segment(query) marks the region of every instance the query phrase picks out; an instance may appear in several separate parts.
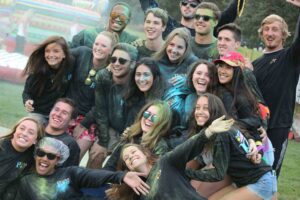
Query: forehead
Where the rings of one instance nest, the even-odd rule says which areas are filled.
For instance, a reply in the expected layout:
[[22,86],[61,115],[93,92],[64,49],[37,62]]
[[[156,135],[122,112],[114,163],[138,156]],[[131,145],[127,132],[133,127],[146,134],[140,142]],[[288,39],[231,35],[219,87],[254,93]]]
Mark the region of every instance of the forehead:
[[130,152],[135,151],[141,151],[135,146],[128,146],[130,147],[126,147],[123,151],[123,157],[130,153]]
[[151,72],[150,68],[146,65],[144,64],[142,64],[136,67],[138,68],[135,70],[140,72],[141,71]]
[[129,60],[130,58],[129,54],[125,51],[118,49],[117,49],[113,52],[112,56],[115,56],[124,58]]
[[185,45],[185,40],[179,36],[177,35],[175,35],[170,41],[170,43],[174,43],[178,45]]
[[111,42],[111,39],[108,37],[104,35],[100,34],[96,37],[95,42],[100,43],[106,43]]
[[113,7],[112,12],[115,12],[121,14],[129,15],[129,9],[126,7],[122,5],[117,5]]
[[66,103],[62,102],[57,102],[54,106],[54,108],[60,108],[58,109],[66,111],[70,113],[71,113],[73,109],[74,108],[70,105]]
[[46,48],[47,50],[52,49],[61,49],[62,51],[62,46],[60,44],[56,43],[51,43],[47,45]]
[[221,30],[218,35],[218,37],[224,37],[234,39],[234,33],[231,31],[227,29],[223,29],[225,30]]
[[279,21],[274,21],[266,23],[262,26],[265,27],[275,27],[279,29],[282,29],[283,26],[281,22]]
[[151,106],[146,110],[149,111],[153,114],[158,114],[159,110],[159,108],[157,106],[153,105]]
[[204,8],[200,8],[196,10],[196,14],[205,15],[209,16],[213,16],[214,15],[212,10]]
[[39,146],[40,149],[48,153],[58,154],[59,152],[55,147],[49,144],[41,144],[43,145]]
[[197,0],[181,0],[184,2],[191,3],[200,4]]
[[208,98],[206,96],[202,96],[200,97],[199,97],[197,101],[197,105],[208,105]]
[[34,121],[30,120],[26,120],[22,121],[19,125],[20,126],[26,126],[28,128],[36,130],[37,129],[37,125]]
[[162,22],[162,18],[156,16],[151,12],[147,14],[149,15],[146,16],[146,20],[149,20],[158,21]]
[[202,63],[200,64],[196,67],[195,72],[197,71],[201,71],[208,72],[208,66],[205,64]]

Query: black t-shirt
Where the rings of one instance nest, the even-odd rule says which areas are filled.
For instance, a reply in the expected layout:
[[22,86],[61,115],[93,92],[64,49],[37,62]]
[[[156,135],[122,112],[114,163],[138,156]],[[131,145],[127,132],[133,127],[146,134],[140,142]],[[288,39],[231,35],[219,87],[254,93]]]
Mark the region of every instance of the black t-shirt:
[[[94,188],[99,187],[105,183],[121,183],[125,173],[123,172],[113,172],[102,170],[95,170],[78,167],[72,166],[74,167],[61,168],[57,168],[53,175],[45,176],[40,176],[37,174],[33,174],[25,176],[21,179],[20,186],[17,196],[16,200],[57,200],[82,199],[82,194],[80,191],[81,188]],[[86,197],[83,199],[92,199],[87,197]]]
[[30,148],[24,152],[17,152],[13,147],[11,143],[11,140],[7,139],[3,139],[0,143],[1,148],[0,149],[0,199],[4,199],[3,194],[8,195],[6,191],[8,187],[14,185],[13,183],[19,179],[22,174],[23,174],[31,168],[34,163],[33,154],[33,147]]

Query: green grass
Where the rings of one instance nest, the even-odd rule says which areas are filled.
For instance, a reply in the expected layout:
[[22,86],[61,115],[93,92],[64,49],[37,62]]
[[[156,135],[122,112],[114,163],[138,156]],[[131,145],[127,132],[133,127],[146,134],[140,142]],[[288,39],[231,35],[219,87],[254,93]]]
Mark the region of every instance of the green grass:
[[[294,141],[290,141],[288,147],[278,184],[279,194],[280,192],[279,200],[300,200],[300,172],[299,168],[300,164],[300,157],[299,159],[300,151],[300,144]],[[0,81],[0,89],[1,93],[0,98],[0,126],[11,127],[17,120],[26,115],[26,113],[22,101],[22,96],[23,85],[17,85],[5,82]]]

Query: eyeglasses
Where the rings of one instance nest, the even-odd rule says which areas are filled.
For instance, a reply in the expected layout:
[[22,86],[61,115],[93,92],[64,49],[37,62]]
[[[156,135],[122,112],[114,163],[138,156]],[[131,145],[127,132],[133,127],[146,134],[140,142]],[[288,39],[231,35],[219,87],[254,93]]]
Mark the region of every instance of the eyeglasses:
[[117,62],[117,61],[122,65],[123,65],[129,61],[129,60],[119,57],[120,58],[116,57],[111,57],[110,60],[111,63],[113,64]]
[[195,8],[199,5],[195,3],[190,3],[186,1],[181,1],[181,5],[183,6],[187,6],[188,5],[193,8]]
[[206,22],[210,20],[210,19],[214,19],[214,17],[206,15],[203,15],[195,14],[194,18],[197,20],[200,20],[202,17],[203,21],[205,21]]
[[157,119],[157,115],[155,114],[153,114],[149,111],[144,111],[143,116],[145,119],[149,119],[153,124]]
[[128,18],[126,15],[115,12],[111,12],[110,17],[113,21],[115,19],[118,18],[123,22],[125,22],[129,19]]
[[36,156],[40,157],[44,157],[46,155],[49,160],[53,160],[58,157],[60,156],[56,156],[58,155],[52,153],[48,153],[38,148],[35,153]]
[[85,80],[85,85],[91,85],[93,81],[92,82],[92,77],[94,77],[96,75],[97,71],[96,70],[92,68],[89,72],[89,73],[86,79]]

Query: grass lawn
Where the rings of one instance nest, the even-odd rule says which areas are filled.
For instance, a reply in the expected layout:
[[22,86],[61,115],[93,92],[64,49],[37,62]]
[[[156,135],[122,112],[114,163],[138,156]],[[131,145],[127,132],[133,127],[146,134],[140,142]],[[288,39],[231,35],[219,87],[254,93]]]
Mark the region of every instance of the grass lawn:
[[[300,200],[300,168],[299,170],[300,162],[300,157],[299,159],[300,151],[300,143],[293,141],[289,141],[288,149],[286,154],[281,173],[278,184],[279,192],[280,193],[279,200]],[[17,120],[26,115],[26,113],[22,101],[22,94],[23,86],[19,85],[16,85],[5,82],[0,81],[0,89],[1,93],[0,98],[0,126],[11,127]]]

